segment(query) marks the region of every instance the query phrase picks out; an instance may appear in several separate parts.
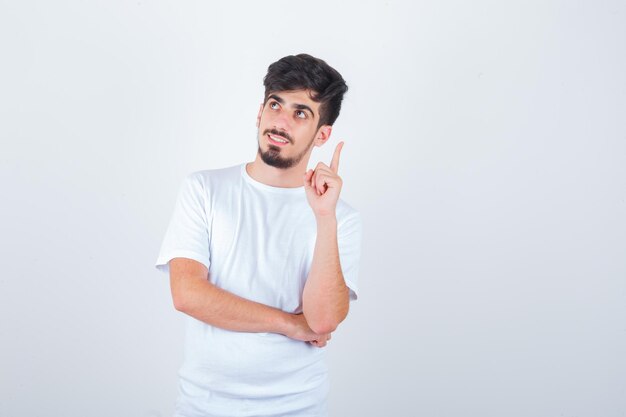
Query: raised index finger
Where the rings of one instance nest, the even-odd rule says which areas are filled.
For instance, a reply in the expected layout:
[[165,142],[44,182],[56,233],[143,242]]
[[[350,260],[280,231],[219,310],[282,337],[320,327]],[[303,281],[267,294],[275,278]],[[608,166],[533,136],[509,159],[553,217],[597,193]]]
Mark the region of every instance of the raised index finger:
[[342,140],[337,146],[333,155],[330,167],[331,169],[335,174],[338,173],[339,159],[341,150],[343,147],[344,142]]

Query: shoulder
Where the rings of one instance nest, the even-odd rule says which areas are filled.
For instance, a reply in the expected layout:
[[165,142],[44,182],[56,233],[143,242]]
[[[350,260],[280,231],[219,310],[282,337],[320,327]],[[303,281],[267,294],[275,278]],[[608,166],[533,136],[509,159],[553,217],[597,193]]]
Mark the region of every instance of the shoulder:
[[344,227],[359,228],[359,230],[362,226],[361,214],[359,210],[352,205],[348,203],[343,199],[339,198],[336,208],[337,224],[339,230]]
[[242,168],[242,164],[238,164],[230,166],[221,168],[209,169],[200,170],[192,172],[187,175],[187,178],[193,180],[206,182],[207,181],[219,180],[236,179],[240,176]]
[[184,179],[184,183],[197,189],[201,189],[207,191],[213,189],[219,185],[228,185],[233,182],[235,182],[239,179],[241,174],[242,164],[235,165],[222,168],[198,170],[187,174]]

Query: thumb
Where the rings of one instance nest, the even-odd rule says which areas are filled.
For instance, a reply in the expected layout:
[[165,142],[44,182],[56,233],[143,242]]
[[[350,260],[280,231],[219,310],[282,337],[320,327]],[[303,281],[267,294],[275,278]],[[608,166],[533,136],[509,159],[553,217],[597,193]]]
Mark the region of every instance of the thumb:
[[305,189],[309,189],[313,187],[312,186],[310,182],[314,171],[311,169],[304,174],[304,183]]

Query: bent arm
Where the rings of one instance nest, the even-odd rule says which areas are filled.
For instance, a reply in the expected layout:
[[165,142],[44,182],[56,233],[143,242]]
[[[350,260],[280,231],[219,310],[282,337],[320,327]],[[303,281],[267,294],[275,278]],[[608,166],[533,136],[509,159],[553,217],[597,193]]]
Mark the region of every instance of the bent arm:
[[170,283],[174,306],[178,310],[206,323],[226,330],[246,332],[266,332],[277,333],[289,336],[293,333],[295,324],[293,315],[282,310],[243,298],[218,287],[207,280],[208,272],[206,266],[199,262],[185,258],[175,258],[170,261]]
[[337,221],[335,215],[317,218],[317,235],[312,264],[303,293],[303,312],[312,330],[318,333],[331,333],[347,316],[349,309],[349,290],[345,283],[340,264],[337,235]]
[[331,334],[315,332],[309,325],[304,314],[290,314],[279,309],[243,298],[218,287],[207,280],[208,270],[202,263],[186,258],[175,258],[170,261],[170,278],[172,294],[175,308],[188,315],[213,326],[232,331],[249,332],[268,332],[282,334],[292,339],[310,343],[318,347],[324,347]]

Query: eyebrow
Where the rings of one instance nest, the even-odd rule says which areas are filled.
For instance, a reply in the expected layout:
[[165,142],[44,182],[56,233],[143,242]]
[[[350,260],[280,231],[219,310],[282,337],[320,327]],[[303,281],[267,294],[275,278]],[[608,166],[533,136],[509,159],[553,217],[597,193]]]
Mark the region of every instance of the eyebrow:
[[[310,112],[313,117],[315,117],[315,114],[312,109],[308,106],[304,104],[293,104],[292,107],[299,110],[306,110]],[[271,94],[268,98],[269,101],[269,99],[273,99],[282,105],[283,103],[284,105],[284,100],[280,97],[274,94]]]

